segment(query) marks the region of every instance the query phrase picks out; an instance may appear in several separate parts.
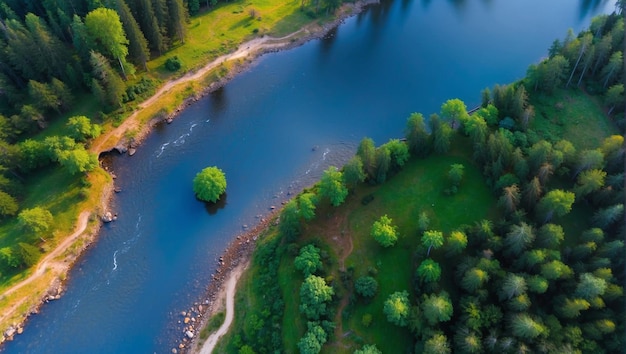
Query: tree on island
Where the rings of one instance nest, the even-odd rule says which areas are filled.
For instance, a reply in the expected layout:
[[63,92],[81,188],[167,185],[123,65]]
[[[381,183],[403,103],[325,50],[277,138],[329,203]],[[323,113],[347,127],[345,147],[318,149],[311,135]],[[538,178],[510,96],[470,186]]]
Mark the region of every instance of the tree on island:
[[222,170],[216,167],[207,167],[196,175],[193,181],[193,189],[198,199],[203,201],[215,203],[225,191],[227,186],[225,175]]

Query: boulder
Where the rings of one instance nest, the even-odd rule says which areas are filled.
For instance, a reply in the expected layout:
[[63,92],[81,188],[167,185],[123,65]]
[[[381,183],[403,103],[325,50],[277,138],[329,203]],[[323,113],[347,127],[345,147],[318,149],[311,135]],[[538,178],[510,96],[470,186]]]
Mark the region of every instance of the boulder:
[[186,333],[185,333],[188,338],[191,339],[194,337],[194,333],[190,331],[186,331]]
[[8,338],[14,337],[13,336],[16,332],[17,331],[15,327],[11,326],[4,332],[4,336]]
[[106,211],[102,217],[102,221],[106,223],[113,221],[113,214],[109,211]]

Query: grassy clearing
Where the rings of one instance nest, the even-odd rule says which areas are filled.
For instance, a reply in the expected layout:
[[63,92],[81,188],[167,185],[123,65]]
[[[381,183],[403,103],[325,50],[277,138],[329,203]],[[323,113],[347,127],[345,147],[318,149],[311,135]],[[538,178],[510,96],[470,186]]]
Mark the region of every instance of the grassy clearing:
[[540,94],[532,94],[529,101],[535,108],[535,118],[530,127],[548,141],[555,141],[561,139],[569,140],[580,150],[598,147],[605,137],[619,133],[617,127],[607,116],[597,98],[590,96],[579,90],[572,90],[558,89],[552,95]]
[[[167,59],[174,56],[178,56],[184,65],[185,70],[195,69],[207,62],[236,49],[239,44],[255,36],[264,35],[281,36],[296,31],[311,20],[300,8],[300,0],[292,0],[281,2],[274,0],[259,0],[247,1],[242,0],[238,1],[221,3],[213,10],[193,17],[188,27],[188,36],[184,45],[177,46],[164,55],[151,61],[148,65],[151,75],[158,79],[165,80],[177,75],[166,71],[163,65]],[[254,9],[254,17],[250,16]]]

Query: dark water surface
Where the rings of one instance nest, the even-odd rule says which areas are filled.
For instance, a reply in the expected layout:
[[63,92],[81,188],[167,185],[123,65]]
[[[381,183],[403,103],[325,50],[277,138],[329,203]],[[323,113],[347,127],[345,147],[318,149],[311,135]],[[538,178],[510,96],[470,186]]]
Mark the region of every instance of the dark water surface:
[[[315,181],[329,164],[342,165],[354,152],[361,137],[370,136],[379,144],[401,135],[410,112],[434,113],[446,99],[458,97],[471,106],[479,103],[481,89],[496,83],[507,83],[524,76],[527,66],[543,57],[554,38],[563,38],[569,27],[577,31],[588,25],[591,16],[614,9],[614,1],[536,0],[395,0],[382,3],[347,21],[325,39],[313,41],[293,50],[264,56],[252,68],[221,89],[186,110],[172,124],[156,130],[132,157],[118,157],[112,161],[121,193],[115,195],[114,209],[119,215],[118,221],[104,226],[98,240],[72,272],[66,293],[61,299],[47,305],[27,323],[25,332],[3,348],[8,353],[168,353],[181,335],[176,325],[180,313],[202,297],[220,253],[245,224],[252,226],[258,222],[257,215],[267,214],[268,208]],[[211,215],[193,196],[191,181],[200,169],[215,164],[225,171],[228,182],[226,206]]]

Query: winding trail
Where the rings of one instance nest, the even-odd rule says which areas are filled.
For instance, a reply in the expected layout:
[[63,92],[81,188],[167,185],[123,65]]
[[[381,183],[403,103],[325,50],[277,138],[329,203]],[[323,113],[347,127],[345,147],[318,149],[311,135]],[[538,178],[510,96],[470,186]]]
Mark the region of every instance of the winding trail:
[[[65,272],[69,266],[62,261],[55,260],[55,258],[59,256],[68,249],[69,246],[74,243],[77,239],[85,230],[88,224],[90,213],[89,211],[84,211],[78,216],[77,225],[73,233],[67,237],[63,239],[63,241],[56,246],[54,250],[45,256],[39,263],[33,273],[26,278],[3,291],[2,296],[4,297],[8,296],[14,292],[38,279],[49,270],[55,272],[57,276]],[[24,303],[28,298],[24,297],[9,307],[0,317],[0,323],[15,313],[18,307]]]
[[[211,354],[213,351],[219,339],[225,334],[226,334],[234,318],[234,299],[236,292],[237,281],[243,272],[245,267],[242,265],[234,269],[231,273],[226,284],[226,311],[224,323],[219,328],[217,331],[211,334],[198,353],[201,354]],[[221,299],[217,300],[221,302]]]

